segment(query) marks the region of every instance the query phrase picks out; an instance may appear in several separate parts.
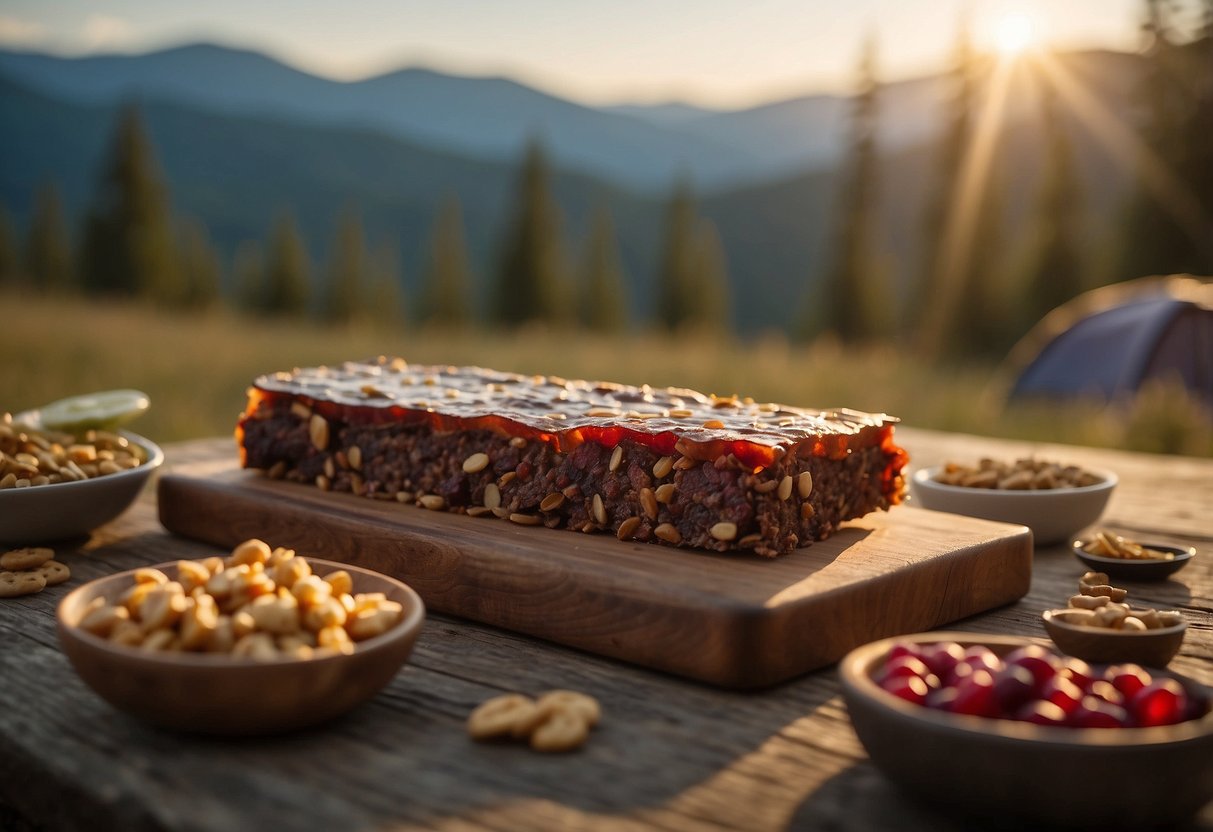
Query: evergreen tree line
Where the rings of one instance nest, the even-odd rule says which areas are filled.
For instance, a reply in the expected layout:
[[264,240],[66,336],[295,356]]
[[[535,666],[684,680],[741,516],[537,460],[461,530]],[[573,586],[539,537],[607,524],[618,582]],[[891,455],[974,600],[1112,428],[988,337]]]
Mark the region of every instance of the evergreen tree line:
[[[137,107],[123,109],[77,246],[73,246],[59,191],[53,183],[40,188],[22,253],[9,215],[0,205],[0,282],[50,293],[78,291],[91,295],[140,299],[167,308],[204,309],[225,301],[256,315],[312,319],[337,324],[366,321],[395,326],[410,318],[429,324],[455,328],[482,319],[505,328],[538,322],[616,333],[631,326],[629,293],[609,210],[601,206],[595,214],[580,263],[570,263],[562,241],[560,210],[551,191],[549,165],[537,142],[528,147],[520,175],[516,212],[507,229],[486,309],[476,309],[477,286],[466,245],[460,202],[453,194],[440,206],[430,234],[418,296],[406,300],[398,248],[385,241],[371,249],[357,211],[347,207],[336,220],[327,263],[315,264],[291,210],[281,211],[265,241],[248,240],[236,249],[227,281],[206,227],[194,218],[174,222],[168,193]],[[679,183],[671,199],[659,273],[656,323],[665,327],[728,327],[727,274],[716,226],[697,215],[689,184]]]
[[1038,72],[1044,168],[1023,231],[1013,240],[1007,233],[1002,215],[1004,195],[996,164],[988,167],[976,193],[965,193],[966,172],[976,150],[982,67],[962,25],[949,82],[951,89],[936,150],[933,186],[923,207],[918,269],[909,290],[899,294],[892,284],[889,265],[876,229],[880,203],[879,154],[876,139],[879,104],[875,49],[870,39],[863,50],[853,105],[848,157],[836,203],[834,232],[824,270],[808,295],[799,333],[810,338],[829,331],[844,342],[878,342],[896,337],[927,355],[939,357],[1000,356],[1048,311],[1096,285],[1155,274],[1181,273],[1213,275],[1213,0],[1201,0],[1203,18],[1195,31],[1180,31],[1181,10],[1167,0],[1144,0],[1145,73],[1140,95],[1141,114],[1132,128],[1143,142],[1130,193],[1105,243],[1093,244],[1060,93],[1048,72]]
[[[934,357],[998,356],[1046,312],[1094,285],[1158,272],[1213,274],[1213,22],[1213,0],[1201,0],[1205,16],[1197,32],[1180,32],[1167,0],[1145,0],[1146,71],[1137,131],[1146,149],[1132,189],[1101,259],[1094,254],[1063,101],[1046,73],[1039,73],[1044,167],[1023,232],[1012,238],[1005,229],[1003,188],[996,165],[987,165],[976,189],[971,183],[985,68],[961,27],[927,201],[922,207],[918,267],[910,287],[894,286],[890,258],[880,238],[879,87],[874,43],[863,46],[850,125],[849,151],[834,204],[833,231],[819,274],[810,275],[797,334],[810,339],[829,332],[846,343],[899,341]],[[61,199],[53,184],[39,191],[23,246],[0,205],[0,281],[48,291],[137,298],[168,307],[198,310],[224,301],[259,315],[397,324],[409,319],[452,328],[482,320],[506,328],[537,322],[615,332],[637,325],[610,213],[603,205],[596,211],[580,257],[569,257],[546,157],[537,142],[528,147],[521,167],[515,202],[491,274],[481,280],[472,273],[459,200],[451,194],[438,209],[430,233],[418,292],[406,299],[398,248],[385,240],[370,248],[356,209],[343,210],[335,222],[326,262],[314,263],[290,209],[277,216],[266,241],[248,241],[236,250],[227,279],[204,224],[190,218],[174,220],[165,184],[138,112],[133,106],[123,112],[75,247]],[[653,324],[664,329],[696,328],[729,331],[731,302],[725,254],[715,224],[699,215],[689,181],[679,181],[668,200],[652,289]],[[1159,161],[1184,198],[1157,184]]]

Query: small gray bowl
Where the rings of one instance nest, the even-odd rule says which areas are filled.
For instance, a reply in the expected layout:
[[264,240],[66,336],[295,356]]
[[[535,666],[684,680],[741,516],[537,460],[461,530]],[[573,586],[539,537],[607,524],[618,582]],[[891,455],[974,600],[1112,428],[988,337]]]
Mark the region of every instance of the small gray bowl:
[[1153,581],[1162,580],[1186,566],[1196,555],[1195,547],[1182,547],[1141,541],[1142,546],[1171,553],[1175,556],[1172,560],[1149,559],[1131,559],[1107,557],[1085,552],[1082,547],[1089,541],[1076,540],[1071,544],[1075,556],[1089,568],[1094,571],[1106,573],[1111,578],[1135,581]]
[[0,489],[0,545],[31,545],[82,536],[119,516],[134,502],[151,473],[164,462],[163,450],[148,439],[126,431],[119,431],[129,442],[142,448],[147,453],[147,461],[137,467],[90,479],[21,488]]

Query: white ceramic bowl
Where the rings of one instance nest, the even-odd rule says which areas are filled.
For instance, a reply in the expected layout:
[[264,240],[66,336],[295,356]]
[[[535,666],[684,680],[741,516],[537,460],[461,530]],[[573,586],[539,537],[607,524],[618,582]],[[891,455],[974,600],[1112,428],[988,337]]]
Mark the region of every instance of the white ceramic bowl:
[[81,536],[117,517],[131,505],[150,475],[164,461],[164,454],[156,444],[145,438],[126,431],[119,431],[128,441],[141,447],[147,453],[147,461],[138,467],[90,479],[22,488],[0,489],[0,544],[15,546],[30,545]]
[[1090,486],[1041,490],[997,490],[947,485],[934,480],[941,468],[934,467],[914,471],[910,484],[914,501],[923,508],[1027,526],[1033,531],[1035,545],[1048,545],[1064,542],[1099,519],[1119,479],[1112,471],[1092,470],[1102,481]]

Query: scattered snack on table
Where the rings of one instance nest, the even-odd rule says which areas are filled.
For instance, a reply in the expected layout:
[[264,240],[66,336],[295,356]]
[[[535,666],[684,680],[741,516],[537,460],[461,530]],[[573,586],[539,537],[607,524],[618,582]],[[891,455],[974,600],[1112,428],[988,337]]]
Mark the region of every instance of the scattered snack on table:
[[1083,551],[1095,556],[1135,560],[1175,560],[1175,553],[1153,549],[1121,536],[1104,531],[1098,531],[1092,540],[1081,546]]
[[18,571],[35,569],[53,558],[54,553],[52,549],[44,547],[25,547],[7,551],[0,556],[0,569]]
[[1049,726],[1081,728],[1152,727],[1199,719],[1210,710],[1210,702],[1196,688],[1190,689],[1169,676],[1153,675],[1137,664],[1113,664],[1101,669],[1075,658],[1062,657],[1039,646],[1025,646],[1001,657],[985,646],[966,647],[955,643],[920,644],[900,643],[890,651],[883,667],[873,674],[873,679],[883,690],[911,703],[951,713],[1020,721]]
[[0,598],[13,598],[33,594],[41,591],[48,586],[54,586],[65,582],[72,576],[68,566],[53,559],[54,550],[44,547],[25,547],[6,551],[0,555]]
[[143,650],[171,650],[213,653],[260,660],[305,659],[338,652],[353,653],[357,643],[382,634],[402,620],[403,606],[379,593],[353,594],[350,574],[341,569],[322,577],[313,574],[307,560],[290,549],[274,548],[256,538],[237,545],[228,557],[179,562],[176,582],[157,569],[137,569],[131,587],[111,604],[101,597],[93,600],[78,626],[94,635]]
[[36,429],[27,425],[13,422],[11,414],[5,413],[0,421],[0,489],[31,487],[95,478],[137,467],[147,461],[147,451],[118,434],[101,430],[89,430],[77,435],[57,431]]
[[568,752],[580,747],[600,720],[601,708],[596,699],[583,693],[566,690],[554,690],[541,695],[536,701],[517,693],[505,694],[485,701],[468,715],[467,726],[469,736],[478,741],[503,739],[526,740],[533,750],[551,753]]
[[382,357],[374,361],[295,370],[258,377],[236,431],[243,464],[267,475],[338,491],[482,517],[493,516],[520,524],[615,534],[620,539],[727,551],[741,549],[772,557],[827,537],[843,522],[903,500],[906,453],[893,442],[894,417],[846,410],[820,411],[672,388],[660,389],[506,373],[473,367],[417,366]]
[[13,598],[32,594],[42,591],[46,586],[46,579],[39,571],[27,571],[15,572],[5,571],[0,573],[0,598]]
[[934,479],[943,484],[964,487],[1009,490],[1043,490],[1080,487],[1094,485],[1103,481],[1102,477],[1073,465],[1068,465],[1031,458],[1020,459],[1011,464],[983,457],[975,468],[952,462],[946,463]]

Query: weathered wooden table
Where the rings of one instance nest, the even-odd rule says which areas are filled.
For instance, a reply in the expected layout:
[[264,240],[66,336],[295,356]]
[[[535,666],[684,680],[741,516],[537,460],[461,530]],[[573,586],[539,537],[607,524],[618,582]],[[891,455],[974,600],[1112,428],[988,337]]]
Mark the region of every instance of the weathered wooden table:
[[[896,790],[868,761],[849,724],[833,668],[760,693],[726,692],[449,617],[431,614],[410,662],[379,697],[328,726],[276,738],[233,741],[182,736],[154,729],[114,711],[82,684],[59,649],[54,630],[54,608],[69,588],[89,579],[153,562],[215,554],[214,548],[168,535],[158,522],[151,490],[133,509],[74,550],[59,549],[75,573],[71,583],[25,598],[0,602],[0,829],[201,829],[469,829],[963,829],[965,822],[918,804]],[[1129,586],[1137,603],[1187,610],[1192,626],[1172,669],[1213,685],[1213,461],[1021,443],[903,429],[898,434],[918,465],[1029,453],[1115,470],[1122,478],[1102,524],[1137,536],[1196,545],[1204,554],[1169,581]],[[586,747],[576,754],[544,756],[515,745],[481,745],[468,741],[462,723],[480,701],[504,691],[539,692],[556,686],[589,692],[601,699],[606,717]],[[956,623],[955,629],[1043,636],[1038,613],[1069,595],[1082,568],[1063,546],[1037,550],[1031,593],[1017,604]],[[181,443],[167,448],[168,464],[219,459],[234,452],[230,439]],[[1212,803],[1193,826],[1213,830]]]

